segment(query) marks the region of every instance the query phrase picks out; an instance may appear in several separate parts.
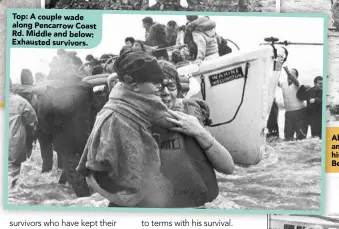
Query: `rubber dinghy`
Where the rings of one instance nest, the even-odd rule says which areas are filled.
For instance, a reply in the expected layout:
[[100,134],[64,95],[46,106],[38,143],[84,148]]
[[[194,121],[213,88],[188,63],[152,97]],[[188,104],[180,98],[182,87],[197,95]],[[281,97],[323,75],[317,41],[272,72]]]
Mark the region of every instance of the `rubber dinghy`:
[[249,52],[238,52],[219,57],[219,58],[205,61],[200,64],[193,64],[179,68],[178,70],[180,77],[193,77],[197,80],[200,87],[193,89],[194,94],[188,97],[203,99],[207,102],[210,108],[211,118],[212,123],[210,124],[209,129],[212,134],[225,148],[229,150],[235,162],[241,164],[253,165],[259,163],[262,159],[266,144],[266,125],[274,98],[276,89],[283,64],[288,54],[286,49],[278,46],[278,49],[272,45],[262,45],[256,50]]

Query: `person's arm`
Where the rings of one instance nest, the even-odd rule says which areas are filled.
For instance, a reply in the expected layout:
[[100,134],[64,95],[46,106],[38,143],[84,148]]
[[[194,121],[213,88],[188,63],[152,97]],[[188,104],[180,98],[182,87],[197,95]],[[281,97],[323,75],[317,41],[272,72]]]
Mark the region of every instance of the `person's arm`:
[[197,55],[196,60],[199,61],[203,61],[205,59],[206,51],[206,45],[207,47],[206,41],[201,33],[197,32],[193,31],[195,32],[192,32],[193,39],[195,43],[197,46]]
[[25,125],[26,129],[29,134],[34,134],[35,131],[37,126],[37,116],[35,111],[33,107],[25,100],[25,103],[24,108],[22,114],[22,118]]
[[315,102],[314,100],[315,104],[322,104],[322,99],[318,98],[315,98]]
[[292,82],[295,86],[299,87],[300,85],[300,84],[298,80],[289,70],[287,66],[285,66],[284,69],[288,77]]
[[314,104],[312,103],[317,104],[322,104],[322,99],[320,98],[310,98],[309,102],[310,100],[310,103]]
[[219,172],[226,174],[232,174],[235,168],[235,166],[232,157],[228,151],[201,125],[196,117],[182,113],[183,112],[168,111],[177,119],[167,118],[168,121],[178,126],[171,128],[171,130],[180,132],[187,135],[192,136],[196,139],[200,146],[205,152],[210,161],[215,169]]
[[119,80],[117,75],[118,74],[114,73],[110,75],[109,75],[107,79],[107,83],[109,91],[110,92],[118,81]]

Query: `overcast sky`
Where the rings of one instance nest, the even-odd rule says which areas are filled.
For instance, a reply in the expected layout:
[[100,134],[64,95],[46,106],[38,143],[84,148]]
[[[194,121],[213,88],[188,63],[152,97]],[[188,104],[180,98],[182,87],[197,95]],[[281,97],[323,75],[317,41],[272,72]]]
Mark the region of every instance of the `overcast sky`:
[[[273,36],[278,38],[282,41],[287,40],[293,42],[323,42],[323,19],[319,18],[276,17],[220,16],[211,16],[210,18],[215,21],[217,25],[216,30],[218,34],[237,43],[242,51],[252,50],[258,47],[263,41],[265,37]],[[145,31],[142,27],[142,19],[148,15],[110,15],[108,14],[103,16],[103,31],[101,43],[95,49],[80,50],[76,50],[79,56],[83,59],[88,54],[92,54],[97,57],[104,53],[109,53],[118,54],[123,44],[126,37],[131,36],[137,39],[144,40]],[[14,82],[19,82],[20,78],[20,73],[22,68],[30,68],[35,74],[37,71],[48,72],[48,64],[56,52],[56,49],[11,49],[11,77]],[[290,53],[289,64],[309,72],[311,68],[322,73],[322,46],[289,46],[288,49]],[[174,20],[180,25],[186,24],[186,16],[168,15],[152,15],[153,20],[165,24],[170,20]]]

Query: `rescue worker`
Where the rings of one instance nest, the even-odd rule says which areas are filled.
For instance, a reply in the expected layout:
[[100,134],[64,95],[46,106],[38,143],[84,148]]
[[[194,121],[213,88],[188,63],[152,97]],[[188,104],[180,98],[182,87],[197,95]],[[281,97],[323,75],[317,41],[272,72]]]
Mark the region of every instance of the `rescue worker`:
[[216,176],[214,169],[221,173],[228,174],[233,173],[235,166],[230,153],[202,126],[208,122],[209,114],[209,109],[206,103],[203,101],[191,99],[180,99],[177,97],[181,89],[178,73],[174,65],[166,61],[161,60],[159,63],[164,73],[164,80],[161,85],[160,89],[157,93],[168,108],[173,111],[174,118],[166,119],[176,125],[171,129],[167,129],[156,126],[152,129],[159,142],[158,143],[160,149],[161,167],[162,174],[172,182],[174,189],[174,194],[170,205],[166,206],[175,208],[182,207],[197,207],[202,206],[216,198],[219,192]]
[[307,86],[301,85],[297,93],[297,95],[298,99],[307,101],[307,118],[308,124],[311,128],[311,133],[312,137],[317,137],[322,138],[322,130],[321,132],[322,126],[322,91],[323,83],[322,85],[323,78],[320,76],[318,76],[314,78],[314,87]]
[[284,102],[284,106],[286,110],[285,115],[285,119],[284,134],[285,140],[289,141],[294,139],[294,135],[296,135],[296,139],[299,140],[305,139],[307,135],[307,126],[306,107],[305,102],[297,98],[297,92],[300,86],[298,78],[299,74],[297,69],[293,69],[289,70],[289,68],[285,65],[284,69],[287,75],[287,81],[283,81],[278,83],[278,85],[282,90]]
[[167,108],[155,94],[163,80],[163,72],[156,59],[145,52],[137,52],[131,51],[123,54],[115,61],[114,66],[120,82],[113,87],[108,102],[97,116],[94,127],[88,140],[77,170],[86,177],[88,184],[97,192],[110,201],[109,207],[162,207],[167,206],[173,195],[173,188],[171,184],[160,172],[160,161],[158,145],[150,130],[151,125],[172,126],[164,119],[169,116]]
[[20,96],[13,93],[12,86],[10,90],[9,107],[9,140],[8,168],[9,182],[9,187],[14,187],[16,183],[19,178],[21,167],[22,162],[26,161],[26,139],[28,135],[33,136],[34,132],[37,125],[37,120],[36,113],[32,106],[29,103],[29,102]]
[[178,30],[178,26],[176,22],[172,20],[167,23],[167,38],[169,46],[173,46],[176,45]]
[[154,22],[152,18],[150,17],[146,17],[142,20],[143,26],[145,29],[145,45],[153,47],[155,47],[158,49],[162,49],[162,50],[156,51],[153,52],[153,55],[158,58],[163,58],[168,60],[168,57],[167,50],[161,48],[165,48],[168,47],[167,32],[166,26],[159,23]]

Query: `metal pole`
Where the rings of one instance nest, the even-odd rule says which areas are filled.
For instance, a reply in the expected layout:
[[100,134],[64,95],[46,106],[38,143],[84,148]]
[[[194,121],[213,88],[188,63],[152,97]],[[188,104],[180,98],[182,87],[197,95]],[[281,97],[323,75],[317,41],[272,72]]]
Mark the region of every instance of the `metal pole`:
[[295,42],[277,42],[273,44],[282,44],[286,46],[289,45],[323,45],[323,43],[309,43]]
[[310,43],[294,42],[288,42],[284,41],[286,42],[281,42],[265,43],[261,43],[261,45],[270,44],[274,44],[272,45],[276,44],[288,46],[289,45],[323,45],[323,43]]
[[179,45],[177,46],[170,46],[168,47],[155,49],[154,51],[160,51],[170,49],[174,49],[179,48],[179,49],[188,45]]

